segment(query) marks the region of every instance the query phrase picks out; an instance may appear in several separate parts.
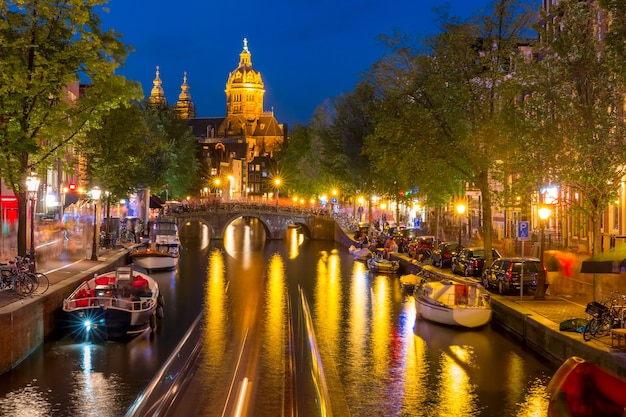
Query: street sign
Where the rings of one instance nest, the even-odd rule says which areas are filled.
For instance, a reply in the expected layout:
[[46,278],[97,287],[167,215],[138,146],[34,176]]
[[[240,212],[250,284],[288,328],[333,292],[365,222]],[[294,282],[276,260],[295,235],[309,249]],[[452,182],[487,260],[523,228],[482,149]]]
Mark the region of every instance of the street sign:
[[331,200],[332,204],[337,204],[338,201],[336,197],[333,197]]
[[518,224],[518,240],[520,240],[524,241],[529,239],[530,231],[530,226],[529,221],[519,221]]

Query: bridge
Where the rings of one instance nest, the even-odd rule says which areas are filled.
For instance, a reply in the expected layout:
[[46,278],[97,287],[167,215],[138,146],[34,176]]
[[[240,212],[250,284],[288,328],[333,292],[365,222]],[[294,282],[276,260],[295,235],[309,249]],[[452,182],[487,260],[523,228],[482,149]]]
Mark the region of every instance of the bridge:
[[285,238],[287,229],[291,227],[299,227],[307,237],[312,239],[329,240],[334,239],[336,225],[334,219],[326,216],[321,216],[306,212],[275,211],[245,208],[241,208],[237,205],[233,205],[224,210],[197,210],[186,212],[171,213],[162,220],[175,221],[181,230],[187,222],[201,222],[210,229],[210,239],[223,239],[225,231],[229,224],[242,217],[245,222],[253,218],[258,219],[265,229],[267,238],[271,240],[280,240]]

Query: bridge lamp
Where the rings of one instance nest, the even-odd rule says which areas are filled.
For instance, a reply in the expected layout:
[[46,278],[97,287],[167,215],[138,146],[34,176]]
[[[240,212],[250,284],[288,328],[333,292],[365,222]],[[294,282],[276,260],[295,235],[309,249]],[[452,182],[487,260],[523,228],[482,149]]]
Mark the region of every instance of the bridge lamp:
[[100,188],[96,186],[91,190],[91,194],[94,204],[94,228],[93,233],[92,250],[91,261],[98,261],[97,252],[97,240],[96,242],[97,236],[97,202],[100,198],[102,192]]
[[551,213],[551,209],[546,206],[539,208],[538,212],[540,220],[541,231],[540,242],[540,264],[544,271],[538,275],[537,284],[534,299],[537,300],[545,300],[545,276],[544,257],[545,235],[545,221],[550,217]]
[[34,234],[34,219],[35,205],[38,191],[40,183],[40,179],[32,172],[31,175],[27,177],[26,182],[26,186],[30,203],[31,216],[30,217],[30,255],[29,253],[30,260],[29,264],[31,267],[33,273],[36,269],[35,263],[36,261],[35,255]]
[[458,242],[460,247],[462,244],[462,217],[466,210],[466,206],[462,203],[461,203],[456,206],[456,209],[459,216],[459,224],[460,222],[459,229],[459,238]]
[[279,191],[281,183],[281,179],[280,178],[276,178],[274,181],[275,186],[276,190],[276,211],[278,211],[279,195]]

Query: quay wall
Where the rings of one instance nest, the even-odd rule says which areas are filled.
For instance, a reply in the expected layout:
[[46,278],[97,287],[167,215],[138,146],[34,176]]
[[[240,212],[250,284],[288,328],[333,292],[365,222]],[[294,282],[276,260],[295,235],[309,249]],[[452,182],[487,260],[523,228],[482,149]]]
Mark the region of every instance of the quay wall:
[[63,301],[73,291],[83,278],[106,272],[119,265],[127,264],[127,251],[123,250],[116,253],[105,261],[100,262],[91,268],[57,283],[52,283],[46,293],[40,296],[35,295],[24,298],[0,308],[0,369],[0,374],[7,372],[18,365],[43,343],[46,337],[56,330],[62,319],[62,309]]

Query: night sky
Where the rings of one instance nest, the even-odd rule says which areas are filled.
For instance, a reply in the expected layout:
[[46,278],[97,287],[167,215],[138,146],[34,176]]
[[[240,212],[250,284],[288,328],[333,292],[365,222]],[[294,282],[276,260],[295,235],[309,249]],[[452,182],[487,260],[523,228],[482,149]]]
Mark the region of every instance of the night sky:
[[196,107],[197,117],[221,117],[225,115],[225,86],[229,72],[237,67],[244,37],[248,39],[253,68],[261,72],[266,90],[263,110],[273,110],[279,123],[306,124],[312,119],[315,108],[325,101],[352,90],[366,71],[388,51],[377,38],[380,34],[392,35],[395,30],[413,36],[421,36],[439,32],[434,9],[449,6],[449,14],[466,18],[477,14],[490,3],[485,0],[456,0],[445,2],[430,0],[315,0],[311,1],[283,0],[218,2],[203,0],[170,1],[158,0],[112,0],[108,2],[109,13],[102,16],[104,27],[113,29],[123,35],[123,42],[135,48],[118,73],[141,83],[146,96],[150,94],[158,65],[168,104],[175,105],[181,90],[183,73],[187,72],[191,97]]

